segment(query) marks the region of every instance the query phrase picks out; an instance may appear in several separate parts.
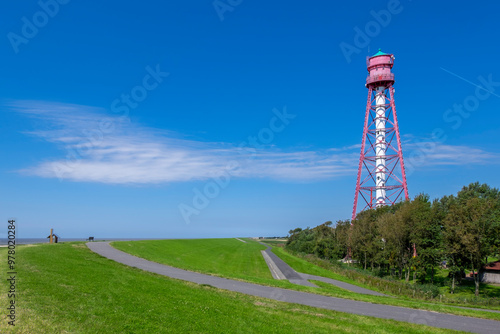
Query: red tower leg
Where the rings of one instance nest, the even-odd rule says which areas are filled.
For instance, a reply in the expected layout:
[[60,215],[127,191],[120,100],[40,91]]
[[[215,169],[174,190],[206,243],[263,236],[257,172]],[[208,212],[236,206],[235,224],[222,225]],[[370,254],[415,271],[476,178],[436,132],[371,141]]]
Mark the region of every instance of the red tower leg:
[[397,118],[394,94],[394,75],[391,71],[395,57],[391,54],[386,54],[380,51],[366,61],[369,74],[366,81],[366,86],[368,90],[368,94],[358,170],[352,217],[352,221],[355,220],[358,210],[364,210],[386,205],[392,205],[402,198],[409,200],[399,127]]

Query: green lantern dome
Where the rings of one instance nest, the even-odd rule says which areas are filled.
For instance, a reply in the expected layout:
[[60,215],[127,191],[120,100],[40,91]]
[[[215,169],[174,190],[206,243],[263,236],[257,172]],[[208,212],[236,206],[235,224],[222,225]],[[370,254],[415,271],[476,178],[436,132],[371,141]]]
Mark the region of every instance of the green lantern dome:
[[372,57],[384,55],[389,55],[387,54],[382,52],[380,48],[379,48],[378,52],[372,56]]

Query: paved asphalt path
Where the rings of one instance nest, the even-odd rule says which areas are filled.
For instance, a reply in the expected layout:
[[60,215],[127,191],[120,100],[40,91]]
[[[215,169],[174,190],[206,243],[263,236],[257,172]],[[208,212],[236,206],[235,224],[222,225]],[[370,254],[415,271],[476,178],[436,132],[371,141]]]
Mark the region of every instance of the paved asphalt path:
[[291,283],[306,286],[313,287],[317,287],[316,285],[308,281],[282,260],[275,254],[271,251],[271,247],[265,244],[260,243],[268,248],[264,251],[275,265],[276,265],[281,272]]
[[287,278],[286,277],[279,269],[274,262],[264,250],[261,250],[261,253],[274,279],[280,280],[284,280]]
[[315,280],[331,284],[353,292],[363,294],[379,296],[392,297],[375,291],[356,286],[356,285],[351,284],[336,280],[320,276],[313,275],[301,273],[300,274],[304,279],[311,280]]
[[298,273],[285,262],[275,254],[272,251],[270,246],[261,242],[262,245],[269,247],[264,251],[290,282],[292,283],[309,286],[318,287],[307,280],[315,280],[331,284],[342,288],[352,292],[363,294],[379,296],[388,296],[381,293],[371,290],[359,287],[355,285],[332,279],[319,276],[302,273]]
[[427,325],[435,327],[445,328],[485,334],[500,333],[500,321],[472,318],[386,305],[382,305],[331,297],[285,289],[265,286],[197,273],[176,268],[139,258],[118,250],[110,246],[108,242],[90,242],[86,245],[94,252],[102,256],[126,265],[173,278],[197,283],[210,285],[221,289],[228,290],[265,298],[343,312],[374,317]]

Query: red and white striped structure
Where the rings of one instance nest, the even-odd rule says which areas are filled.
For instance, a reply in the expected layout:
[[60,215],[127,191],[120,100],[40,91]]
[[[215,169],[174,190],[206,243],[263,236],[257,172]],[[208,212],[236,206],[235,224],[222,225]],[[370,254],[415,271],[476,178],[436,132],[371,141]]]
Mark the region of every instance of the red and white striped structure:
[[366,85],[368,93],[361,149],[352,217],[354,222],[358,209],[363,210],[393,204],[404,194],[405,199],[409,200],[401,143],[394,98],[394,75],[391,71],[394,60],[394,55],[384,53],[379,50],[376,54],[367,59],[367,67],[369,74],[366,80]]

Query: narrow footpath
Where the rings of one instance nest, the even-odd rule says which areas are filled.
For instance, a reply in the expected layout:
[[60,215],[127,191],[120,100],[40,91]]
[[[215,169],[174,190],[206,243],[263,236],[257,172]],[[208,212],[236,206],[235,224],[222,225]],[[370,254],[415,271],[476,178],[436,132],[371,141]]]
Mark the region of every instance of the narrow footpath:
[[88,242],[87,246],[90,250],[104,257],[126,265],[172,278],[183,280],[200,284],[207,284],[222,289],[275,300],[349,313],[426,325],[435,327],[452,329],[484,334],[499,334],[500,321],[459,316],[394,306],[382,305],[331,297],[285,289],[265,286],[192,272],[157,263],[136,257],[111,247],[108,242]]
[[271,247],[261,242],[259,243],[267,247],[267,249],[262,251],[263,255],[266,254],[264,258],[268,264],[269,267],[277,268],[287,280],[294,284],[313,287],[317,287],[316,285],[310,282],[292,268],[271,251]]
[[315,280],[334,285],[336,286],[352,292],[363,294],[388,297],[387,295],[371,290],[337,280],[329,278],[297,272],[275,254],[272,251],[270,246],[261,242],[260,243],[268,248],[262,252],[268,256],[264,256],[269,268],[276,268],[283,274],[284,278],[277,278],[273,276],[276,279],[287,279],[292,283],[307,286],[318,287],[307,280]]

